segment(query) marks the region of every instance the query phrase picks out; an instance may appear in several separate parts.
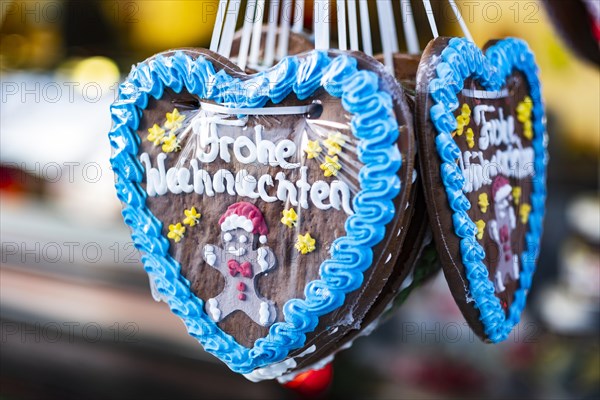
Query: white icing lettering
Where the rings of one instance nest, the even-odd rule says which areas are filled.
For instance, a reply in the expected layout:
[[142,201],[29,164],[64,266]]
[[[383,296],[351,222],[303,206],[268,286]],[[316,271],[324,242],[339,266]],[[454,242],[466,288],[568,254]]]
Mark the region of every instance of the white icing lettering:
[[294,206],[298,206],[297,195],[297,191],[293,183],[287,180],[285,175],[283,172],[279,172],[275,179],[279,181],[277,192],[277,198],[283,202],[289,201]]
[[278,143],[275,149],[276,157],[278,163],[282,168],[287,169],[292,169],[297,168],[301,165],[298,163],[289,163],[286,159],[292,156],[296,153],[297,148],[294,142],[288,139],[284,139]]
[[235,195],[234,184],[235,186],[235,179],[233,175],[230,171],[224,169],[220,169],[215,173],[213,182],[214,190],[218,193],[224,193],[226,187],[228,195]]
[[[480,127],[478,144],[480,151],[464,151],[459,161],[460,166],[465,182],[463,189],[465,193],[479,190],[482,186],[491,184],[494,177],[500,174],[521,179],[531,176],[535,156],[533,148],[529,147],[523,148],[521,141],[515,130],[515,123],[512,114],[505,119],[503,108],[498,108],[498,118],[486,120],[486,112],[496,112],[496,107],[486,105],[479,105],[474,107],[473,113],[475,124]],[[491,146],[498,147],[503,145],[507,148],[502,150],[498,149],[489,160],[484,158],[483,152]]]
[[147,186],[146,190],[149,196],[157,196],[166,194],[168,189],[167,185],[164,162],[167,154],[161,153],[157,156],[157,161],[158,169],[152,167],[148,153],[143,153],[140,157],[141,162],[145,164],[146,174],[146,180]]
[[274,186],[273,182],[273,178],[269,175],[265,174],[259,178],[258,185],[258,191],[261,198],[263,200],[267,202],[273,202],[277,201],[277,197],[271,196],[267,193],[265,185]]
[[207,171],[203,169],[199,169],[197,161],[195,159],[190,162],[194,171],[193,177],[194,193],[202,195],[206,189],[206,195],[211,197],[215,195],[214,194],[211,178]]
[[[234,154],[239,161],[243,164],[249,164],[256,161],[256,147],[254,143],[251,139],[245,136],[240,136],[235,140],[234,145]],[[242,150],[245,147],[247,150],[248,155],[244,155]]]
[[308,209],[308,194],[311,187],[307,180],[308,167],[304,166],[300,169],[301,178],[296,182],[296,185],[300,191],[299,202],[302,208]]
[[347,184],[341,181],[337,180],[332,182],[329,197],[330,202],[332,207],[339,211],[341,207],[346,214],[350,215],[354,214],[350,205],[350,190]]
[[[146,171],[146,190],[149,196],[160,196],[170,193],[174,194],[191,193],[213,197],[217,193],[263,200],[268,203],[279,202],[308,209],[311,203],[321,210],[335,209],[342,210],[349,215],[353,215],[351,190],[347,184],[336,179],[330,183],[325,181],[309,182],[309,167],[292,162],[294,157],[299,157],[297,145],[292,140],[284,139],[274,142],[263,138],[264,130],[263,126],[257,124],[253,129],[254,136],[241,135],[234,137],[218,135],[217,122],[224,125],[241,126],[237,120],[220,120],[215,117],[193,123],[192,128],[197,140],[193,158],[189,162],[183,159],[167,170],[164,162],[168,155],[162,152],[157,155],[154,167],[148,153],[143,153],[139,158]],[[212,163],[218,159],[226,163],[238,162],[242,164],[258,163],[287,170],[299,168],[299,174],[293,173],[294,180],[290,180],[284,171],[280,171],[273,176],[267,173],[260,175],[253,175],[246,169],[241,169],[236,173],[226,168],[219,169],[212,175],[202,167],[202,163]],[[470,163],[470,158],[464,161]]]
[[316,207],[322,210],[327,210],[331,208],[331,204],[324,204],[323,200],[328,198],[330,190],[328,184],[324,181],[318,181],[313,184],[311,190],[311,194],[310,192],[312,202],[314,203]]
[[273,166],[277,166],[277,162],[275,152],[275,144],[267,140],[262,140],[262,132],[263,128],[262,125],[256,125],[255,128],[255,141],[257,144],[257,161],[262,164],[266,165],[269,164]]
[[192,193],[194,189],[193,185],[190,184],[190,171],[187,169],[179,169],[177,173],[177,181],[180,188],[186,193]]

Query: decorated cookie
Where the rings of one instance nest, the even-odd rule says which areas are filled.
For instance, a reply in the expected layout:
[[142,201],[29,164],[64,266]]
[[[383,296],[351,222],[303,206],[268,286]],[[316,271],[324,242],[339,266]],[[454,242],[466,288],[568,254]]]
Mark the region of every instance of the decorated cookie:
[[523,41],[511,38],[491,43],[484,53],[464,38],[438,38],[430,43],[423,54],[417,78],[417,129],[420,146],[420,161],[430,220],[442,265],[454,297],[474,331],[485,340],[496,342],[504,340],[518,321],[525,304],[538,257],[546,193],[545,180],[547,159],[544,109],[534,56]]
[[120,88],[118,99],[112,107],[113,127],[110,133],[117,193],[124,204],[123,213],[156,293],[184,322],[190,334],[229,367],[253,380],[270,379],[302,370],[324,360],[370,328],[398,292],[422,248],[423,224],[410,225],[416,214],[421,222],[426,218],[414,206],[416,202],[412,118],[400,86],[378,62],[359,53],[313,52],[286,58],[273,68],[248,77],[230,62],[209,51],[188,49],[162,53],[136,65]]

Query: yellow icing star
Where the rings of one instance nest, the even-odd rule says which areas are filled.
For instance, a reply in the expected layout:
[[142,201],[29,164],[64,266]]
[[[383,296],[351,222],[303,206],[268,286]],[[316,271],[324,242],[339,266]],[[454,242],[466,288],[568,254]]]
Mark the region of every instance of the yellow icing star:
[[183,237],[186,230],[186,229],[181,223],[177,223],[176,225],[173,224],[169,225],[169,232],[167,235],[168,238],[174,240],[175,243],[178,243]]
[[304,151],[306,152],[307,156],[308,159],[312,159],[317,157],[320,153],[322,150],[317,140],[314,141],[308,141],[306,149]]
[[169,113],[166,113],[166,121],[164,125],[166,129],[173,130],[179,129],[182,125],[183,121],[185,120],[185,116],[180,114],[176,107],[175,109],[174,107],[173,112]]
[[471,112],[469,105],[465,103],[461,108],[461,113],[460,115],[456,117],[457,127],[456,131],[455,132],[456,135],[460,136],[464,133],[464,128],[469,125]]
[[461,115],[464,117],[470,117],[471,113],[471,111],[470,106],[466,103],[465,102],[461,108]]
[[530,212],[531,210],[531,206],[529,205],[530,204],[525,203],[521,204],[519,213],[521,220],[522,224],[527,224],[529,217]]
[[283,217],[281,219],[281,223],[291,228],[297,224],[297,218],[298,218],[297,214],[293,208],[288,210],[283,210],[282,213]]
[[531,120],[528,120],[523,123],[523,134],[526,139],[531,140],[533,139],[533,133],[532,124]]
[[482,240],[485,230],[486,223],[482,220],[481,219],[475,222],[477,229],[477,234],[476,236],[478,240]]
[[474,137],[474,133],[472,129],[473,128],[468,128],[466,134],[466,141],[469,148],[473,148],[475,144]]
[[460,115],[456,117],[457,127],[457,128],[455,132],[456,135],[461,136],[463,133],[465,124],[464,122],[464,118]]
[[478,204],[482,213],[486,213],[489,205],[488,194],[486,193],[481,193],[478,198]]
[[302,254],[306,254],[311,252],[315,250],[316,248],[315,244],[316,240],[311,237],[310,233],[306,233],[305,235],[298,235],[297,237],[297,241],[295,245],[295,248]]
[[338,160],[338,156],[331,157],[327,156],[326,155],[325,161],[324,163],[320,165],[320,167],[324,172],[324,176],[327,177],[333,176],[337,176],[338,171],[341,169],[341,165]]
[[522,100],[524,101],[519,102],[516,109],[517,113],[517,118],[520,122],[524,122],[529,119],[530,119],[532,108],[533,110],[533,104],[531,98],[527,96]]
[[194,207],[192,207],[192,208],[188,210],[188,209],[184,210],[185,220],[184,218],[183,223],[190,226],[191,227],[195,226],[198,222],[201,216]]
[[519,204],[522,191],[521,192],[521,187],[515,186],[512,190],[512,197],[513,195],[515,205],[517,205]]
[[342,148],[346,142],[344,135],[339,132],[330,133],[327,139],[323,141],[324,146],[328,149],[328,155],[333,156],[340,153]]
[[533,103],[530,97],[526,96],[523,101],[518,103],[516,110],[517,114],[517,120],[523,124],[523,134],[526,139],[532,140],[533,136],[533,132],[531,119],[531,115],[533,107]]
[[172,133],[171,133],[167,136],[169,137],[164,138],[162,148],[163,152],[168,153],[170,153],[174,151],[178,151],[180,148],[179,142],[176,136]]
[[148,129],[149,135],[148,133],[147,140],[152,141],[155,146],[159,146],[162,142],[164,138],[165,132],[165,130],[155,123],[152,128]]

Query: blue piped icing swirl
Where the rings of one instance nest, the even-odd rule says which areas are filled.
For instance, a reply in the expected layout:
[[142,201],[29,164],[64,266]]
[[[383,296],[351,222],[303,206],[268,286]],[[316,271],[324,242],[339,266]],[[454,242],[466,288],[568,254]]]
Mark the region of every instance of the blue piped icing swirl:
[[[161,296],[175,314],[181,317],[190,335],[196,338],[206,350],[221,359],[233,370],[240,373],[248,373],[257,368],[281,361],[293,350],[304,346],[307,334],[315,329],[320,317],[335,310],[343,305],[347,294],[361,286],[364,272],[373,262],[373,247],[383,239],[386,225],[395,215],[393,200],[400,193],[401,187],[397,173],[401,166],[401,156],[395,144],[399,134],[398,124],[392,110],[392,97],[379,89],[379,79],[374,72],[358,71],[356,59],[343,54],[332,59],[324,52],[315,51],[304,57],[287,57],[280,65],[244,80],[231,76],[224,69],[216,72],[210,60],[200,55],[195,59],[184,52],[178,51],[155,57],[134,67],[126,80],[120,87],[118,99],[111,108],[113,124],[109,137],[113,152],[111,163],[116,175],[115,185],[119,198],[124,203],[123,218],[132,230],[132,236],[136,247],[141,250],[144,267]],[[299,99],[305,99],[322,87],[332,96],[341,98],[343,107],[352,114],[351,127],[353,133],[359,140],[358,150],[359,158],[364,164],[359,173],[360,190],[353,199],[355,213],[345,222],[346,235],[335,240],[331,249],[331,256],[320,265],[320,278],[305,285],[304,299],[291,299],[282,306],[284,321],[272,324],[267,336],[256,341],[253,348],[247,349],[236,342],[234,338],[221,330],[205,313],[203,301],[192,293],[189,282],[180,274],[181,265],[169,255],[169,243],[162,235],[162,224],[146,206],[146,194],[141,187],[143,167],[137,158],[139,138],[136,132],[149,97],[160,98],[167,87],[179,92],[185,87],[191,94],[232,107],[258,107],[269,101],[277,103],[293,92]],[[252,84],[253,91],[242,90]]]
[[[442,161],[441,176],[453,215],[452,219],[455,232],[460,238],[460,253],[469,284],[469,291],[479,312],[486,336],[493,342],[499,342],[507,338],[512,329],[519,321],[535,269],[545,209],[544,205],[546,194],[545,178],[547,161],[545,119],[538,70],[533,54],[524,41],[513,38],[504,39],[489,48],[484,55],[474,44],[463,38],[452,38],[442,53],[440,62],[436,67],[436,77],[430,81],[428,90],[433,100],[429,112],[431,120],[438,134],[435,140],[437,152]],[[456,128],[456,121],[453,114],[458,107],[457,93],[463,88],[465,78],[474,78],[487,90],[500,90],[514,70],[520,71],[528,82],[533,103],[533,123],[534,137],[532,142],[535,154],[533,186],[531,197],[532,207],[526,235],[526,247],[521,256],[522,267],[519,287],[515,294],[507,316],[502,308],[484,263],[486,256],[485,250],[475,239],[475,225],[466,212],[471,206],[462,189],[465,180],[455,160],[460,157],[460,150],[450,135]]]
[[299,62],[296,57],[286,57],[279,62],[275,67],[265,72],[265,74],[269,82],[281,82],[281,85],[272,86],[268,95],[272,102],[276,104],[284,100],[292,91],[294,82],[295,82],[297,74]]
[[301,59],[297,71],[296,80],[293,85],[293,90],[300,100],[304,100],[314,93],[321,85],[321,79],[325,71],[331,60],[324,51],[312,51],[310,55]]

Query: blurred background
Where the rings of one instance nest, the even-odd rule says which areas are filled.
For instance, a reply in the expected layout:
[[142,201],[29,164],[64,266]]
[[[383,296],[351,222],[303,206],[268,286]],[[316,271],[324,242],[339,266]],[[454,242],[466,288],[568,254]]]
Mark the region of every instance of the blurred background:
[[[111,125],[109,107],[115,97],[118,84],[134,63],[170,47],[208,47],[216,12],[217,0],[89,1],[1,1],[0,6],[0,223],[1,245],[0,294],[0,398],[245,398],[295,398],[295,394],[274,382],[252,384],[204,352],[166,305],[153,302],[145,273],[122,220],[109,165],[110,150],[107,135]],[[540,1],[458,1],[477,44],[510,35],[526,38],[537,57],[547,103],[550,158],[547,215],[540,260],[529,303],[522,321],[510,338],[500,345],[485,345],[472,335],[454,302],[441,273],[410,295],[406,303],[370,336],[357,341],[351,349],[339,354],[334,363],[335,376],[328,398],[566,398],[595,399],[600,397],[600,201],[598,195],[598,158],[600,151],[600,73],[597,65],[575,54],[578,38],[561,37]],[[457,24],[443,9],[445,3],[433,2],[442,35],[459,35]],[[422,46],[431,38],[421,2],[412,2]],[[311,26],[309,1],[305,26]]]

